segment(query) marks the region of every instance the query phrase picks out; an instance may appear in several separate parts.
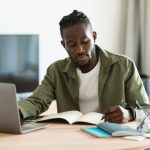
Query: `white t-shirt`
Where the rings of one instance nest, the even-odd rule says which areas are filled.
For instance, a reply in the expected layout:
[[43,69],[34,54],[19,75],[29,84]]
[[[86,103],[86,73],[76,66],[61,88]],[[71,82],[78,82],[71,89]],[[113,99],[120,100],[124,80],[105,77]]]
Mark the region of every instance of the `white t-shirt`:
[[94,112],[98,112],[99,108],[99,103],[98,88],[98,84],[100,68],[100,57],[99,60],[97,64],[90,72],[86,73],[82,73],[80,69],[77,69],[77,75],[79,79],[79,101],[80,111],[83,113]]

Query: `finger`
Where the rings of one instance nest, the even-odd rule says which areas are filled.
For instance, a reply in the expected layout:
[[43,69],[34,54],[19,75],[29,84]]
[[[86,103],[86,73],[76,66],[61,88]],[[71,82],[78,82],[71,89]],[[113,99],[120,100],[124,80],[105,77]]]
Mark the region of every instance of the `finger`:
[[120,116],[121,116],[122,118],[123,114],[117,111],[113,112],[115,113],[106,114],[105,117],[106,118],[110,119],[113,118]]
[[123,120],[123,115],[119,114],[112,114],[114,115],[109,115],[105,117],[105,121],[112,121],[119,120]]
[[120,114],[119,116],[115,116],[110,118],[106,118],[105,121],[111,122],[122,123],[123,122],[123,118]]
[[121,112],[118,108],[118,110],[111,112],[105,114],[105,118],[111,118],[117,116],[123,116],[122,110]]
[[115,111],[111,113],[105,115],[106,120],[105,118],[105,120],[109,121],[110,120],[118,120],[118,118],[119,118],[123,119],[123,115],[122,111],[118,110],[116,111]]
[[123,122],[122,118],[116,118],[111,120],[107,121],[109,122],[118,123],[123,123]]

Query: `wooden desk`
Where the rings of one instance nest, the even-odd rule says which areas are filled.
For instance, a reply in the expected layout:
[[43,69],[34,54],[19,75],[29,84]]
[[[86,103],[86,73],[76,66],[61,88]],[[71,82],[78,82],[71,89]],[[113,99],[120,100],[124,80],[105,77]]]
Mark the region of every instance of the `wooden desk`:
[[[148,147],[150,147],[150,139],[146,139],[142,141],[132,141],[126,140],[119,138],[97,138],[87,133],[80,130],[80,126],[85,126],[87,125],[71,125],[63,123],[49,123],[49,125],[47,128],[21,135],[10,134],[0,133],[0,150],[107,150],[138,150],[143,150]],[[54,101],[51,105],[48,111],[44,112],[43,115],[45,115],[58,112],[57,111],[56,106],[56,101]]]
[[143,150],[148,147],[150,147],[150,139],[146,139],[142,141],[134,141],[126,140],[119,138],[97,138],[87,133],[80,130],[80,127],[84,125],[71,125],[63,123],[50,123],[48,127],[47,128],[36,131],[29,133],[20,135],[8,134],[0,133],[0,150],[85,150],[106,150],[104,149],[113,150],[119,150],[123,149],[134,150]]

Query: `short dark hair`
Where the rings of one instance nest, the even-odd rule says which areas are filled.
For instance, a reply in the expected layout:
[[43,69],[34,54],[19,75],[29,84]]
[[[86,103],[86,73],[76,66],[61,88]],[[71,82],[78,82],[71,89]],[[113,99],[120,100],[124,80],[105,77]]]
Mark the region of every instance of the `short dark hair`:
[[75,24],[84,23],[90,26],[90,27],[92,31],[92,27],[89,19],[84,13],[80,11],[74,10],[73,12],[68,15],[64,16],[59,23],[60,27],[60,33],[63,38],[63,30],[68,27],[75,25]]

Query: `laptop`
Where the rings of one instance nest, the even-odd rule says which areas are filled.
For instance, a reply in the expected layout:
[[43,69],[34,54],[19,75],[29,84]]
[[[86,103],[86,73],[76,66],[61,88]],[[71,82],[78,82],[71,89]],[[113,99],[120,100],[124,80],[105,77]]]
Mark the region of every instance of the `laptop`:
[[44,123],[34,123],[34,122],[22,125],[21,126],[21,121],[19,113],[18,105],[16,97],[16,86],[14,84],[6,83],[0,83],[0,132],[6,133],[19,134],[25,133],[33,131],[47,127],[48,124]]

